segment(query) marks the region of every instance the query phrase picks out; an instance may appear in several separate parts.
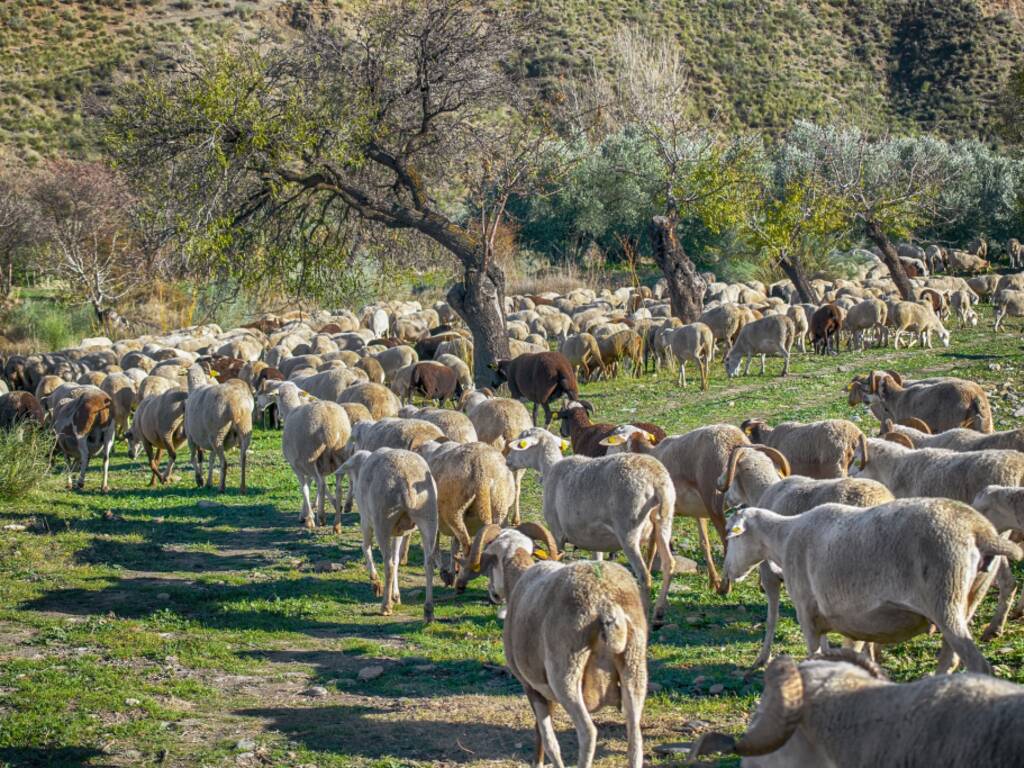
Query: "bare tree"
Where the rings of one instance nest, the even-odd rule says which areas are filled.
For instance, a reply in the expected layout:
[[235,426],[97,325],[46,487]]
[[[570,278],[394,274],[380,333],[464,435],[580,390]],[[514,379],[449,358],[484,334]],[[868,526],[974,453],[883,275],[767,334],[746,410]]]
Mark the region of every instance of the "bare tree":
[[678,228],[684,217],[699,218],[712,229],[724,226],[740,216],[754,190],[746,168],[759,147],[759,142],[746,136],[722,137],[696,115],[691,96],[691,86],[677,41],[649,36],[635,28],[621,29],[611,42],[611,76],[594,76],[590,96],[572,100],[611,125],[640,133],[653,149],[660,164],[659,203],[664,212],[651,220],[650,232],[655,260],[666,278],[674,315],[688,323],[700,316],[705,283],[679,241]]
[[38,265],[41,271],[66,283],[72,297],[92,307],[98,321],[111,331],[111,320],[116,316],[115,305],[126,298],[151,278],[138,256],[129,217],[133,199],[123,179],[104,164],[60,159],[48,162],[33,178],[29,192],[37,240],[42,244]]
[[[463,0],[406,0],[372,5],[352,26],[309,29],[302,41],[287,49],[248,47],[189,64],[172,77],[157,77],[124,91],[111,119],[114,152],[136,174],[163,178],[167,194],[181,194],[193,225],[189,248],[251,271],[284,263],[296,268],[318,259],[342,267],[351,251],[353,231],[366,223],[416,232],[434,241],[460,261],[464,279],[448,296],[475,336],[475,376],[481,384],[491,383],[490,361],[509,355],[504,316],[505,277],[491,255],[495,227],[505,216],[507,197],[528,179],[529,144],[505,142],[502,132],[487,129],[496,112],[512,102],[517,87],[502,63],[511,57],[517,38],[517,20],[502,12],[480,9]],[[468,188],[482,194],[482,181],[491,185],[485,196],[462,202]],[[478,169],[469,180],[464,176],[468,166]],[[473,221],[463,211],[473,209]]]

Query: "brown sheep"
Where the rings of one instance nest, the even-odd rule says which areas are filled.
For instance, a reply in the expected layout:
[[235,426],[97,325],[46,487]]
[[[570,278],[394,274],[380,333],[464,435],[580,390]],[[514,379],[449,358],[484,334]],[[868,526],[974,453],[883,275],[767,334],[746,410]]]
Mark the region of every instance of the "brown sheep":
[[[592,423],[588,415],[593,409],[590,403],[585,401],[570,401],[557,413],[560,420],[560,432],[563,437],[569,438],[575,455],[593,457],[599,457],[607,454],[609,448],[600,442],[608,437],[619,425],[606,423]],[[645,422],[632,422],[631,425],[643,430],[652,436],[651,444],[655,445],[667,436],[665,431],[656,425]]]
[[553,417],[549,403],[562,395],[573,400],[579,400],[578,384],[572,366],[563,354],[556,352],[540,352],[538,353],[527,353],[510,360],[498,360],[491,366],[495,373],[494,387],[507,382],[513,398],[527,400],[533,402],[533,422],[537,423],[537,405],[543,406],[545,414],[545,427],[549,425]]
[[456,374],[452,369],[440,363],[429,361],[422,361],[414,364],[410,377],[410,387],[413,392],[417,392],[427,399],[434,401],[439,406],[443,406],[446,401],[456,402],[462,396],[463,390]]
[[810,328],[812,339],[812,347],[818,355],[832,354],[839,354],[839,335],[843,325],[843,312],[835,302],[831,302],[818,308],[811,317]]
[[643,339],[637,332],[630,329],[625,329],[597,340],[603,366],[607,371],[610,367],[613,377],[617,377],[619,362],[628,357],[631,361],[632,367],[631,372],[634,377],[638,377],[642,374],[643,358]]
[[0,394],[0,429],[9,429],[25,421],[34,421],[38,424],[42,424],[44,417],[43,409],[35,396],[28,392],[22,391],[14,391]]
[[[69,395],[58,401],[53,408],[53,424],[57,437],[57,447],[64,455],[70,468],[77,464],[80,472],[75,486],[80,490],[84,487],[85,476],[90,457],[102,452],[102,484],[101,489],[104,493],[108,491],[109,460],[115,434],[115,421],[110,396],[93,386],[83,386],[72,390]],[[70,475],[67,486],[73,487]]]

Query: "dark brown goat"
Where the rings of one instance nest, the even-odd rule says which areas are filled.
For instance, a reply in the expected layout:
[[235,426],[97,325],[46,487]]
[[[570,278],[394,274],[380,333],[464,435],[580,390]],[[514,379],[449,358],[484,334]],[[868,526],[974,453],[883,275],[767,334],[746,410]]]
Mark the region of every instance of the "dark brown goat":
[[415,343],[414,348],[420,360],[429,360],[433,358],[438,348],[443,342],[461,338],[458,333],[450,332],[427,337]]
[[816,353],[823,355],[830,353],[838,354],[838,341],[843,322],[843,313],[833,301],[818,308],[812,315],[811,324],[812,345]]
[[462,394],[462,388],[454,371],[443,364],[428,361],[424,361],[415,364],[411,374],[411,388],[413,392],[417,392],[426,398],[435,401],[439,406],[450,399],[454,403]]
[[[562,436],[570,439],[574,455],[593,457],[605,456],[608,448],[600,442],[610,435],[619,425],[606,423],[592,423],[588,414],[593,411],[592,405],[584,400],[571,402],[559,411],[558,416],[561,420],[560,431]],[[660,442],[666,435],[663,429],[654,424],[643,422],[633,422],[630,424],[649,433],[654,437],[653,444]]]
[[36,397],[30,393],[22,391],[15,391],[0,395],[0,429],[9,429],[22,422],[31,420],[41,424],[44,417],[43,411]]
[[543,406],[545,414],[545,427],[549,425],[553,417],[550,403],[562,395],[573,400],[579,400],[577,380],[571,364],[563,354],[556,352],[525,353],[513,359],[498,360],[490,366],[495,372],[494,388],[507,382],[513,398],[528,400],[533,403],[533,422],[537,424],[537,405]]

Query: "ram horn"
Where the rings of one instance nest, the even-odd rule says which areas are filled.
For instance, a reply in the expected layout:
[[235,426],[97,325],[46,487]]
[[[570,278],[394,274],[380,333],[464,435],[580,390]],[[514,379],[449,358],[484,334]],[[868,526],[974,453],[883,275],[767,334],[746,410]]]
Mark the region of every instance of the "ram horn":
[[540,541],[544,543],[549,559],[558,561],[562,557],[552,533],[544,526],[538,523],[528,521],[522,523],[516,527],[516,530],[535,541]]
[[482,556],[485,549],[501,532],[501,528],[494,524],[489,524],[480,529],[472,541],[470,551],[456,581],[456,589],[461,592],[472,578],[479,573]]
[[753,447],[744,443],[733,447],[730,453],[726,471],[724,475],[724,480],[720,477],[716,487],[720,493],[726,493],[734,481],[739,459],[742,452],[745,449]]
[[859,443],[861,451],[861,457],[858,465],[859,469],[863,470],[868,460],[868,453],[867,438],[862,432],[859,436]]
[[886,441],[892,442],[911,449],[916,448],[913,442],[907,435],[900,433],[891,431],[884,434],[883,437]]
[[761,445],[753,445],[752,449],[762,453],[770,458],[777,468],[783,478],[789,477],[792,473],[790,464],[784,454],[772,447]]
[[907,417],[899,421],[900,425],[912,428],[925,434],[929,435],[934,434],[928,424],[922,420],[916,417]]

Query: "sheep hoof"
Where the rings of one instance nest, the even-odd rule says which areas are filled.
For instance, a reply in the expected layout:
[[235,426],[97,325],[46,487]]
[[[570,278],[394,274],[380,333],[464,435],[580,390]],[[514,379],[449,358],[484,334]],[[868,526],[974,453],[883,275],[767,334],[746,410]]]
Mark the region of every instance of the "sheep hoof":
[[372,583],[373,592],[375,597],[382,597],[383,593],[383,587],[382,583],[378,580],[374,580]]
[[393,611],[392,606],[387,605],[382,608],[382,616],[389,616],[393,615]]
[[101,492],[105,494],[109,492],[111,490],[110,489],[109,485],[103,485],[101,488]]
[[732,586],[730,581],[726,580],[723,580],[715,587],[715,591],[720,595],[725,596],[730,594]]

